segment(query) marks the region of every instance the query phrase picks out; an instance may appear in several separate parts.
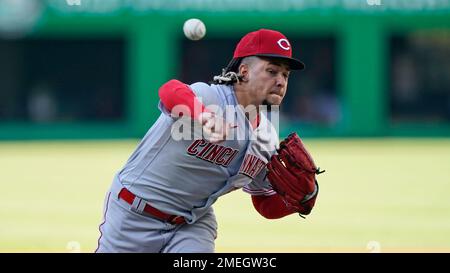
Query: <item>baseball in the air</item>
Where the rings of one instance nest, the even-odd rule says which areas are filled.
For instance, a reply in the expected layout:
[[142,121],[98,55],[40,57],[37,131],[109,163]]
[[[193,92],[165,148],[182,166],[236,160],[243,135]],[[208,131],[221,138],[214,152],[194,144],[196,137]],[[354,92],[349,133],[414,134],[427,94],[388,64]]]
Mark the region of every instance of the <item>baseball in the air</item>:
[[183,28],[184,33],[187,38],[194,41],[202,39],[205,35],[206,33],[206,29],[205,25],[201,20],[194,18],[193,18],[186,21],[185,22]]

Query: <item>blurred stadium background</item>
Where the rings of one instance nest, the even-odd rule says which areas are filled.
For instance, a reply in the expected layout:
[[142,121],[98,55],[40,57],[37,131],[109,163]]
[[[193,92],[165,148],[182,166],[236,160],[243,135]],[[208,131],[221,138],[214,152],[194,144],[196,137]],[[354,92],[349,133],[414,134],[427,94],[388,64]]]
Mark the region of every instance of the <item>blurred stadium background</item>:
[[[291,75],[287,96],[282,107],[280,137],[296,130],[304,138],[319,165],[328,171],[320,177],[321,191],[315,211],[305,221],[294,215],[275,221],[263,220],[252,207],[249,197],[239,192],[223,197],[215,206],[219,222],[218,252],[450,252],[450,0],[444,0],[169,0],[0,0],[0,178],[3,196],[0,200],[0,252],[91,252],[95,249],[102,212],[103,197],[115,172],[119,169],[157,116],[157,87],[173,77],[188,83],[212,80],[230,60],[234,47],[243,34],[261,28],[272,28],[286,33],[293,45],[294,55],[305,62],[307,70]],[[206,38],[196,42],[188,41],[182,34],[183,21],[192,17],[203,19],[207,28]]]

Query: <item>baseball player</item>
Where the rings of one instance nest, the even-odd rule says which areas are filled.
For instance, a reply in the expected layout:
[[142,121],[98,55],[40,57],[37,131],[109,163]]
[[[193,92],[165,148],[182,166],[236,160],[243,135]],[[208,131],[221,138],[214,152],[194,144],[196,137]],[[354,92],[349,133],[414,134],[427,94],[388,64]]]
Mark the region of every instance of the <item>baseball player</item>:
[[[304,69],[302,61],[292,58],[292,46],[283,34],[275,30],[261,29],[244,36],[237,45],[232,60],[219,76],[214,77],[214,85],[201,82],[188,85],[177,80],[171,80],[161,86],[159,91],[161,115],[144,137],[125,165],[116,175],[105,199],[104,219],[100,226],[100,236],[96,252],[159,252],[163,253],[214,252],[217,224],[212,205],[221,196],[239,188],[250,194],[255,209],[265,218],[276,219],[296,212],[308,214],[313,205],[318,189],[315,182],[304,198],[295,191],[292,198],[287,190],[282,190],[285,177],[292,181],[297,179],[277,170],[280,165],[282,169],[292,161],[287,153],[277,149],[279,145],[278,136],[270,120],[271,112],[263,110],[280,105],[286,93],[290,71]],[[267,169],[272,170],[270,177],[280,183],[275,184],[268,180]],[[270,165],[271,160],[276,160],[278,166]],[[290,138],[299,147],[299,140]],[[277,152],[285,161],[275,156]],[[291,200],[296,199],[293,205],[289,205]]]

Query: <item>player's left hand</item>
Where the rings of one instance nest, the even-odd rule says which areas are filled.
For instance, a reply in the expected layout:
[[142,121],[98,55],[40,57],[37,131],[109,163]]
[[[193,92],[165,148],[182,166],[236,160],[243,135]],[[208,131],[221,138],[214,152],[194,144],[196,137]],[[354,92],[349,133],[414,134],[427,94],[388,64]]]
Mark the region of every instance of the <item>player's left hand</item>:
[[284,140],[280,143],[280,147],[277,154],[273,155],[271,159],[267,165],[268,171],[267,177],[274,189],[285,201],[286,205],[302,215],[308,215],[314,206],[318,192],[318,184],[316,179],[316,175],[324,172],[317,168],[310,154],[307,150],[303,143],[296,133],[292,133]]
[[202,126],[205,139],[212,143],[219,143],[225,140],[229,134],[230,130],[237,127],[234,124],[228,123],[221,117],[212,112],[203,112],[198,116],[198,120]]

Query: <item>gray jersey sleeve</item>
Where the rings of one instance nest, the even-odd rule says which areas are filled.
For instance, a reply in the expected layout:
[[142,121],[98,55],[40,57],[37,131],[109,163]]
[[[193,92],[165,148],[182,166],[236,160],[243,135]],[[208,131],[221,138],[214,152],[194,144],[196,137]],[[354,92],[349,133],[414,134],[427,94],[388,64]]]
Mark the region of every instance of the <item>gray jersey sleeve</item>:
[[[278,135],[274,127],[265,115],[261,115],[261,122],[260,126],[256,129],[257,136],[256,141],[253,142],[249,150],[254,154],[264,161],[265,165],[269,162],[272,155],[276,153],[276,150],[279,146],[279,142]],[[266,176],[267,172],[265,167],[251,182],[243,187],[243,191],[248,193],[252,195],[263,195],[268,196],[276,194]]]
[[171,116],[171,114],[163,104],[161,101],[162,100],[159,100],[158,107],[162,114],[169,116]]
[[190,87],[195,94],[198,100],[206,106],[211,105],[217,105],[222,107],[223,102],[220,98],[217,92],[217,89],[212,88],[211,86],[205,83],[201,82],[196,82],[198,83],[191,84]]
[[259,195],[270,196],[276,194],[267,178],[265,178],[266,174],[266,170],[264,170],[250,183],[243,187],[243,191],[252,195]]

